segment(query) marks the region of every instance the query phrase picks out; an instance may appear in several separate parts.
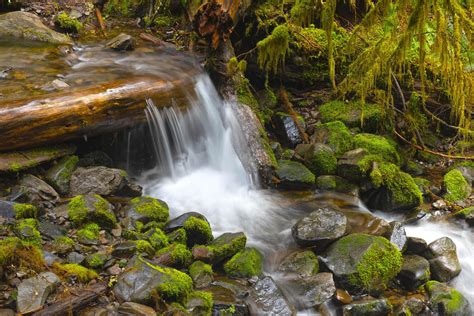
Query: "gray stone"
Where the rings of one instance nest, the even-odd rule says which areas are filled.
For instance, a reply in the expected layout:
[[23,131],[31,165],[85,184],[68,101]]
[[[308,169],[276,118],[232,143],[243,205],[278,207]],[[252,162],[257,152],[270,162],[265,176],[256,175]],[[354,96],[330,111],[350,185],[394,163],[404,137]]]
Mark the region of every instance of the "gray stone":
[[82,254],[75,252],[70,252],[72,253],[68,254],[67,259],[68,262],[74,264],[80,264],[85,260],[85,256]]
[[337,167],[337,175],[342,177],[352,182],[357,183],[361,182],[362,180],[366,178],[366,174],[359,165],[359,163],[364,157],[368,155],[368,153],[365,149],[359,148],[347,152],[343,154],[341,158],[338,160]]
[[307,250],[308,251],[300,251],[292,253],[285,257],[279,266],[278,270],[285,273],[290,274],[295,274],[299,277],[305,278],[314,275],[319,272],[319,267],[318,260],[315,254],[311,251]]
[[17,300],[17,311],[22,314],[30,313],[41,309],[45,302],[48,296],[53,292],[56,287],[60,282],[60,280],[54,273],[50,272],[43,272],[37,276],[32,278],[27,279],[21,282],[18,287]]
[[63,194],[67,194],[69,191],[69,183],[71,179],[72,173],[74,170],[79,159],[77,156],[67,156],[69,157],[64,157],[55,165],[49,169],[46,173],[46,179],[51,186],[56,189],[59,193]]
[[295,161],[285,160],[278,161],[278,166],[276,170],[276,173],[280,181],[277,186],[286,189],[301,189],[310,188],[314,186],[315,182],[315,176],[307,167],[300,163]]
[[408,255],[403,257],[403,261],[402,268],[397,277],[405,288],[409,290],[413,290],[417,288],[426,282],[430,280],[430,265],[428,261],[424,258],[420,256],[416,255]]
[[283,294],[281,290],[271,277],[267,276],[260,279],[254,284],[250,292],[250,298],[254,304],[250,304],[250,310],[251,314],[260,315],[295,315],[296,311],[294,307]]
[[131,182],[128,177],[127,173],[123,170],[104,167],[96,167],[78,168],[73,172],[70,183],[70,195],[93,194],[97,194],[107,196],[112,195],[134,197],[141,196],[141,187]]
[[343,307],[343,316],[376,316],[389,315],[391,312],[391,306],[387,299],[367,299],[365,300],[356,301]]
[[32,175],[26,175],[21,179],[18,191],[19,195],[18,199],[23,202],[31,204],[37,206],[40,210],[51,209],[58,203],[60,198],[58,194],[52,187],[42,180]]
[[428,245],[428,249],[425,255],[425,257],[429,260],[432,277],[435,280],[442,282],[447,282],[461,273],[461,266],[457,256],[457,252],[455,243],[448,237],[443,237],[434,241]]
[[43,237],[46,237],[50,239],[55,239],[55,238],[64,236],[67,234],[67,230],[62,226],[46,221],[41,221],[40,223],[39,221],[38,229]]
[[54,31],[44,25],[39,17],[31,13],[19,11],[16,11],[0,15],[0,38],[10,38],[22,40],[39,41],[54,44],[64,44],[71,45],[72,43],[71,39],[67,36]]
[[136,250],[136,243],[133,241],[126,241],[121,243],[114,248],[111,255],[117,258],[129,258],[133,256]]
[[[279,113],[273,116],[271,120],[276,134],[284,145],[288,147],[293,148],[297,145],[303,142],[303,138],[298,128],[297,124],[289,114]],[[298,119],[301,128],[305,129],[305,125],[303,119]]]
[[395,221],[390,223],[391,230],[384,236],[391,242],[396,245],[399,250],[402,251],[405,249],[407,241],[406,231],[401,222],[399,222]]
[[412,254],[416,254],[420,255],[424,253],[428,248],[428,244],[427,243],[424,239],[415,237],[408,237],[407,240],[407,244],[406,253]]
[[336,209],[328,207],[324,207],[314,211],[299,220],[292,228],[292,235],[298,245],[315,247],[320,250],[322,250],[329,244],[345,235],[347,231],[347,218],[343,213]]
[[324,273],[319,273],[312,276],[294,280],[290,283],[291,285],[292,291],[298,298],[298,303],[302,309],[306,309],[310,308],[317,307],[333,297],[336,291],[336,289],[332,274],[333,273],[323,272]]
[[122,33],[112,39],[108,42],[106,44],[107,47],[118,51],[133,50],[134,48],[135,42],[132,36],[129,35],[124,33]]
[[122,304],[121,304],[118,310],[119,315],[124,316],[155,316],[157,315],[156,311],[152,308],[148,306],[132,302],[126,302]]

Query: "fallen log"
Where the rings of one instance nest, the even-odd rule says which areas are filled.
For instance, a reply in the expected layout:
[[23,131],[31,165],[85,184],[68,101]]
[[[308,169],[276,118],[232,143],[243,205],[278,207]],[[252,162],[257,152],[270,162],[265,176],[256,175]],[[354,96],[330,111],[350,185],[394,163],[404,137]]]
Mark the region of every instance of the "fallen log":
[[88,287],[83,289],[78,293],[61,299],[51,305],[47,306],[43,309],[31,315],[35,316],[51,316],[72,315],[79,310],[87,306],[91,303],[95,301],[100,296],[105,294],[108,288],[106,282],[101,282]]
[[178,105],[185,105],[186,93],[192,92],[193,74],[188,73],[177,80],[169,81],[147,77],[124,80],[88,88],[32,98],[13,101],[0,101],[0,151],[10,151],[15,149],[36,147],[44,144],[59,143],[74,139],[113,132],[126,128],[145,121],[145,98],[151,98],[158,107],[170,106],[173,99]]

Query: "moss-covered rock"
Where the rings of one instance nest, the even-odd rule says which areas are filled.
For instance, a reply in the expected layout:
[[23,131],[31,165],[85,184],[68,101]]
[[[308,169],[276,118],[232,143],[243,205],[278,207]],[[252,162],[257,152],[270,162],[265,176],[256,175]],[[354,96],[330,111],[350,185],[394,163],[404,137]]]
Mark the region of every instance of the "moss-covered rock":
[[321,119],[324,123],[334,121],[341,121],[349,127],[360,127],[363,131],[370,132],[374,132],[382,125],[383,111],[382,105],[374,104],[363,104],[360,102],[347,102],[335,100],[321,105],[319,109],[321,117]]
[[240,232],[236,233],[225,233],[220,236],[214,240],[207,246],[195,246],[193,249],[193,257],[197,260],[202,260],[207,262],[218,263],[233,256],[244,249],[247,239],[244,233]]
[[306,166],[316,175],[330,175],[336,173],[337,165],[337,160],[332,149],[328,146],[320,143],[316,143],[309,146],[308,150],[305,151],[303,156]]
[[63,12],[57,16],[57,17],[55,22],[57,26],[64,30],[64,31],[72,33],[79,33],[83,28],[83,24],[76,18],[70,17],[67,13]]
[[341,177],[333,175],[324,175],[316,178],[316,187],[321,190],[330,191],[334,191],[353,195],[357,195],[358,187],[345,179]]
[[212,293],[201,291],[194,291],[188,296],[186,304],[186,308],[192,315],[196,315],[209,316],[212,314],[213,304],[213,297]]
[[138,240],[135,242],[136,246],[136,250],[140,255],[140,253],[150,255],[150,256],[154,254],[155,252],[155,250],[151,243],[145,240]]
[[38,245],[23,241],[16,237],[8,237],[0,241],[0,267],[6,265],[25,266],[37,272],[43,271],[46,267],[42,253],[42,252]]
[[213,240],[212,230],[209,223],[205,219],[201,219],[197,217],[190,217],[183,223],[183,228],[186,232],[188,246],[191,247],[197,244],[204,245],[208,243]]
[[183,228],[179,228],[167,234],[167,236],[170,242],[172,243],[176,243],[187,244],[187,236],[186,232]]
[[54,251],[59,254],[62,255],[66,254],[70,252],[74,249],[75,241],[70,238],[66,236],[59,236],[54,239],[53,246]]
[[203,288],[209,286],[214,279],[213,274],[214,276],[214,273],[211,265],[205,263],[201,261],[195,261],[194,263],[189,266],[189,274],[193,280],[194,286],[197,288]]
[[311,139],[313,143],[322,143],[327,145],[333,150],[336,157],[339,157],[346,152],[353,149],[352,136],[348,128],[342,122],[338,121],[317,125]]
[[276,173],[280,181],[278,184],[279,187],[286,189],[293,189],[310,188],[314,186],[315,180],[315,176],[309,169],[299,162],[287,160],[280,160],[278,163],[278,168],[276,169]]
[[370,181],[375,189],[364,196],[367,204],[370,208],[384,210],[384,211],[405,210],[410,210],[418,206],[422,203],[422,193],[411,176],[408,174],[401,171],[399,167],[394,164],[383,162],[375,165],[370,173]]
[[444,175],[443,182],[446,193],[444,196],[445,199],[451,202],[455,202],[460,201],[468,197],[472,193],[472,188],[464,177],[461,171],[457,169],[453,169]]
[[62,158],[58,163],[49,169],[46,173],[45,177],[47,182],[56,190],[61,194],[67,194],[69,191],[69,183],[73,172],[79,160],[78,156],[68,156]]
[[107,259],[107,255],[106,255],[103,253],[96,253],[94,254],[89,255],[85,258],[86,266],[90,268],[96,270],[103,268]]
[[117,222],[115,215],[113,211],[113,207],[109,202],[98,195],[94,194],[94,195],[89,194],[87,195],[79,195],[70,200],[67,206],[68,214],[69,219],[77,226],[87,223],[96,223],[101,227],[107,229],[111,229],[115,227]]
[[156,253],[156,257],[155,262],[168,266],[178,268],[184,268],[190,265],[192,261],[192,253],[188,250],[186,246],[182,244],[177,243],[175,244],[171,244],[161,249]]
[[396,147],[396,143],[384,137],[377,135],[365,133],[361,133],[354,136],[354,148],[362,148],[366,150],[371,154],[380,156],[386,161],[394,163],[400,166],[401,159],[397,151]]
[[87,283],[94,279],[98,278],[98,274],[93,270],[87,268],[78,264],[67,264],[53,263],[53,269],[55,273],[65,278],[73,278],[77,279],[80,283]]
[[15,218],[19,219],[24,218],[36,218],[38,214],[38,208],[31,204],[15,203],[13,204],[12,204],[14,212],[15,212]]
[[100,228],[97,224],[93,223],[91,223],[86,225],[81,229],[77,231],[77,238],[80,243],[87,245],[95,245],[99,243],[99,236]]
[[154,228],[145,233],[145,235],[148,239],[148,240],[155,250],[158,250],[169,245],[169,241],[167,236],[166,235],[162,230],[157,228]]
[[15,226],[14,229],[15,234],[24,242],[36,245],[40,245],[42,240],[41,235],[37,228],[38,228],[38,223],[36,219],[28,218],[19,221]]
[[224,270],[227,275],[231,277],[242,278],[249,278],[253,276],[258,276],[262,274],[263,256],[257,249],[253,248],[245,248],[244,250],[238,253],[232,257],[229,261],[224,264]]
[[357,233],[346,236],[333,243],[324,254],[321,259],[329,270],[334,274],[336,280],[345,288],[352,291],[360,291],[377,292],[386,288],[389,281],[393,279],[399,272],[402,266],[402,255],[396,246],[383,237]]
[[169,207],[165,202],[148,196],[142,197],[137,197],[131,200],[124,209],[125,217],[130,219],[133,221],[139,221],[145,224],[152,221],[159,222],[166,222],[169,217]]
[[358,149],[351,150],[343,154],[343,156],[338,160],[337,169],[337,175],[350,181],[354,183],[360,183],[364,181],[367,177],[367,173],[368,169],[365,162],[370,155],[365,149],[361,148],[356,148]]
[[452,288],[445,284],[434,281],[430,281],[423,285],[424,290],[428,296],[430,305],[433,312],[440,315],[453,316],[466,316],[471,315],[472,310],[468,301],[460,292],[453,288]]

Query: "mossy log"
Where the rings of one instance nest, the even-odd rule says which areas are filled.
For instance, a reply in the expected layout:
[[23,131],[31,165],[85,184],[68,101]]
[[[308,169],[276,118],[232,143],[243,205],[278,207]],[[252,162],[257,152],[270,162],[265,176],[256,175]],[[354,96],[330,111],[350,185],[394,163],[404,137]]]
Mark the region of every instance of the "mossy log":
[[155,105],[159,107],[169,106],[174,99],[178,105],[188,104],[184,102],[186,93],[191,93],[193,74],[188,74],[177,80],[169,81],[146,77],[123,80],[82,89],[11,101],[0,101],[0,152],[24,148],[36,147],[43,144],[60,143],[69,140],[112,132],[143,122],[146,118],[144,110],[146,106],[145,99],[149,98],[153,99]]

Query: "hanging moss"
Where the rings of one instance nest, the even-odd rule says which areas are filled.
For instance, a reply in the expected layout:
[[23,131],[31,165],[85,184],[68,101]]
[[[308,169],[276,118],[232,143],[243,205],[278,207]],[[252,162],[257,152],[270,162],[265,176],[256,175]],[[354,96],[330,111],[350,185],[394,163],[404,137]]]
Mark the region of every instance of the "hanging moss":
[[286,25],[280,25],[275,27],[271,34],[262,40],[257,43],[258,57],[258,63],[261,68],[267,70],[265,71],[276,73],[280,65],[283,65],[289,48],[289,40],[290,38],[288,28]]

